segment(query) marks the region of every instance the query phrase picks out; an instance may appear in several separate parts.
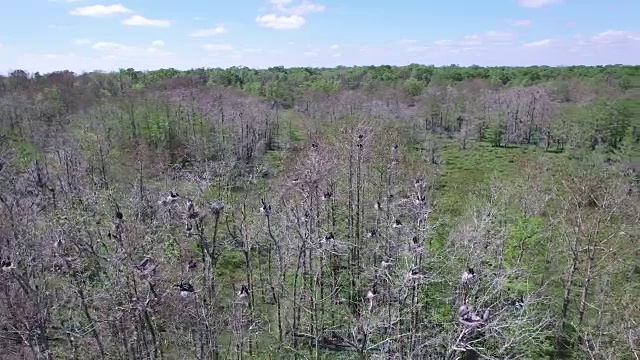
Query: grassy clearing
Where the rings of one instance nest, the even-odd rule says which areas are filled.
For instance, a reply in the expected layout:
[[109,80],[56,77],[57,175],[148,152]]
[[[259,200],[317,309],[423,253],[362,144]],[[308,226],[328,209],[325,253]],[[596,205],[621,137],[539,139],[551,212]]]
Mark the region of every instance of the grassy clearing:
[[473,203],[475,195],[486,194],[492,181],[497,180],[512,180],[518,176],[524,163],[533,160],[539,160],[546,164],[558,164],[567,161],[566,154],[547,152],[537,147],[528,145],[504,147],[494,147],[486,142],[475,142],[470,144],[467,149],[461,149],[455,141],[447,141],[440,154],[442,165],[436,180],[435,198],[436,202],[433,218],[438,218],[443,220],[436,232],[435,241],[441,244],[445,242],[452,226],[456,221]]

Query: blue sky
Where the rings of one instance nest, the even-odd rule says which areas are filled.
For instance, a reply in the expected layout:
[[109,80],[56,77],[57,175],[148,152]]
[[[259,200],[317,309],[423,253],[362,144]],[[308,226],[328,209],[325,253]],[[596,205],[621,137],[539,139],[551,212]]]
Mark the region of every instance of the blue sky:
[[273,66],[400,65],[415,63],[442,65],[511,65],[640,64],[640,25],[637,21],[640,5],[639,0],[448,0],[444,1],[284,0],[240,0],[233,2],[214,0],[11,0],[2,6],[3,15],[0,24],[0,73],[16,69],[45,72],[67,69],[75,71],[112,70],[131,67],[139,69],[248,66],[258,68]]

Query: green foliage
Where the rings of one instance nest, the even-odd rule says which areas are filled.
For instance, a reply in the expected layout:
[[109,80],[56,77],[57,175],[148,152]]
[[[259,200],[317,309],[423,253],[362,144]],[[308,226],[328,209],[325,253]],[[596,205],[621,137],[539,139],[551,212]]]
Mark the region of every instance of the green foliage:
[[293,92],[288,83],[281,81],[277,81],[272,83],[268,83],[265,87],[264,91],[264,95],[269,99],[274,101],[282,105],[283,107],[288,108],[292,107],[294,102],[294,96]]
[[39,152],[36,146],[27,140],[16,135],[10,136],[10,143],[13,148],[17,153],[17,160],[15,165],[20,169],[26,169],[28,166],[36,161],[39,154]]
[[[565,80],[571,78],[594,79],[608,76],[619,79],[617,83],[620,88],[627,90],[633,87],[639,72],[636,66],[612,65],[591,67],[585,66],[552,67],[546,66],[516,67],[482,67],[478,66],[462,67],[455,65],[438,67],[430,65],[411,64],[407,66],[365,66],[326,68],[310,68],[306,67],[286,68],[279,66],[261,70],[239,67],[205,69],[201,68],[181,71],[172,68],[149,71],[137,71],[131,68],[120,70],[119,74],[132,86],[139,84],[147,84],[183,76],[187,76],[212,85],[232,86],[288,104],[296,89],[309,88],[320,91],[332,92],[336,89],[365,89],[377,86],[376,84],[405,84],[412,80],[425,84],[435,80],[446,83],[463,81],[473,79],[484,79],[501,86],[508,85],[532,85],[555,80]],[[29,74],[15,72],[11,77],[18,85]]]
[[169,149],[175,148],[176,133],[173,127],[172,119],[168,114],[157,109],[150,108],[148,109],[141,109],[136,117],[141,119],[140,135],[151,145],[156,148],[161,147]]
[[633,84],[632,81],[630,77],[625,76],[625,77],[620,78],[618,82],[618,86],[624,91],[630,90]]
[[599,100],[587,105],[580,105],[570,104],[563,107],[557,117],[558,121],[554,123],[555,127],[554,131],[562,138],[567,140],[567,146],[571,149],[575,150],[588,149],[593,150],[597,147],[603,145],[610,149],[614,149],[618,147],[625,137],[630,128],[632,116],[632,109],[626,103],[618,101]]
[[414,78],[410,78],[412,79],[407,80],[405,85],[407,94],[410,96],[417,96],[421,95],[424,90],[425,85],[423,84],[425,83]]
[[308,81],[302,84],[302,86],[308,88],[312,90],[331,94],[332,93],[336,93],[341,90],[341,83],[336,80],[322,79],[320,80],[312,81]]
[[502,146],[503,141],[503,137],[505,133],[505,124],[501,119],[492,123],[488,128],[486,134],[486,139],[492,146],[497,147]]
[[244,268],[244,260],[243,255],[239,252],[224,252],[221,256],[218,261],[217,274],[220,276],[231,277],[236,277],[236,281],[241,281],[245,279],[236,275]]
[[524,259],[522,257],[526,255],[531,258],[526,259],[528,263],[533,259],[543,259],[546,249],[545,236],[546,232],[544,219],[534,216],[525,216],[521,214],[514,217],[511,221],[511,225],[508,230],[507,240],[505,250],[505,262],[510,266],[520,266]]

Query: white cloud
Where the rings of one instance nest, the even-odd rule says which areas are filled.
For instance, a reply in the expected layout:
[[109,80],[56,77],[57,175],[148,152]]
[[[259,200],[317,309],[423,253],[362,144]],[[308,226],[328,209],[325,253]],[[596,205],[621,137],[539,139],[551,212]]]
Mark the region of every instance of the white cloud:
[[193,31],[189,36],[194,37],[210,37],[226,33],[229,31],[224,27],[220,25],[217,26],[213,28],[201,29]]
[[75,41],[74,39],[74,44],[81,45],[87,45],[92,43],[92,40],[88,39],[76,39]]
[[156,47],[160,47],[165,45],[164,41],[160,40],[156,40],[152,42],[152,45]]
[[335,50],[339,49],[339,45],[335,44],[331,46],[330,49]]
[[203,48],[208,51],[215,51],[213,52],[222,51],[229,51],[233,50],[233,49],[232,45],[226,44],[207,44],[203,45]]
[[550,39],[543,39],[543,40],[527,43],[523,44],[524,47],[540,47],[548,45],[553,41]]
[[176,20],[153,19],[149,19],[139,15],[134,15],[122,21],[123,24],[130,26],[143,26],[150,27],[167,28],[171,26]]
[[288,30],[297,29],[303,26],[306,22],[305,18],[297,15],[285,16],[279,16],[273,13],[269,14],[263,15],[256,17],[256,21],[260,26],[274,29],[283,30]]
[[336,58],[341,57],[341,53],[335,53],[337,54],[333,54],[332,57]]
[[316,52],[311,51],[307,52],[304,52],[304,54],[305,56],[314,57],[318,55],[318,53]]
[[95,5],[77,8],[70,11],[70,15],[81,16],[96,17],[117,14],[131,13],[133,11],[120,4],[114,4],[112,5]]
[[136,58],[163,57],[174,55],[171,52],[160,50],[155,47],[131,46],[113,42],[97,42],[90,47],[95,50],[103,52],[107,54],[107,56],[117,57]]
[[611,29],[592,36],[591,40],[596,43],[601,44],[622,44],[635,41],[640,41],[640,33],[633,33],[629,31],[617,30],[613,30]]
[[477,45],[485,43],[507,42],[516,38],[516,35],[512,33],[502,32],[492,30],[481,34],[474,34],[465,36],[462,43],[466,45]]
[[[472,34],[456,39],[442,39],[434,41],[432,46],[421,46],[416,44],[416,42],[404,49],[404,54],[414,54],[410,56],[426,56],[430,57],[435,56],[441,57],[449,54],[453,54],[475,50],[475,51],[484,50],[488,48],[504,47],[504,45],[510,44],[512,40],[516,39],[517,35],[513,33],[492,30],[482,33]],[[411,42],[406,41],[405,44],[412,44]]]
[[434,42],[435,45],[440,46],[446,46],[451,44],[453,42],[450,40],[442,39],[444,40],[438,40]]
[[102,51],[104,50],[108,51],[113,50],[121,50],[126,48],[127,47],[121,44],[110,42],[98,42],[92,46],[93,49]]
[[525,19],[521,19],[519,20],[515,20],[511,21],[511,24],[517,26],[528,26],[532,24],[532,21],[530,20]]
[[519,5],[523,7],[530,8],[537,8],[549,5],[561,3],[564,0],[518,0]]
[[195,16],[193,20],[198,21],[202,19],[198,16],[196,16],[196,18]]
[[422,46],[411,46],[406,48],[406,51],[410,53],[419,53],[427,51],[429,48],[430,47]]
[[300,16],[308,13],[317,12],[322,12],[326,10],[325,6],[321,4],[317,4],[306,0],[302,1],[299,5],[293,6],[285,6],[293,1],[291,0],[271,0],[270,3],[275,11],[283,13],[289,15],[295,15]]
[[270,0],[269,3],[272,8],[272,12],[264,15],[260,15],[256,17],[256,23],[263,27],[282,30],[288,30],[297,29],[301,27],[306,23],[306,19],[302,15],[315,12],[323,12],[326,8],[324,5],[311,2],[307,0],[302,1],[299,5],[290,5],[294,0]]

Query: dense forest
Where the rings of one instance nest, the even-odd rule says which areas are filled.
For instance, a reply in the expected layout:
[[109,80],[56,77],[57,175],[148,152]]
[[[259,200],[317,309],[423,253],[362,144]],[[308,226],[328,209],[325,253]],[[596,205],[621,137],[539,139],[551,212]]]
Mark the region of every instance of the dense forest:
[[640,359],[640,79],[640,66],[505,67],[411,66],[252,69],[244,68],[73,73],[69,70],[45,74],[14,70],[0,80],[0,359],[635,359]]

